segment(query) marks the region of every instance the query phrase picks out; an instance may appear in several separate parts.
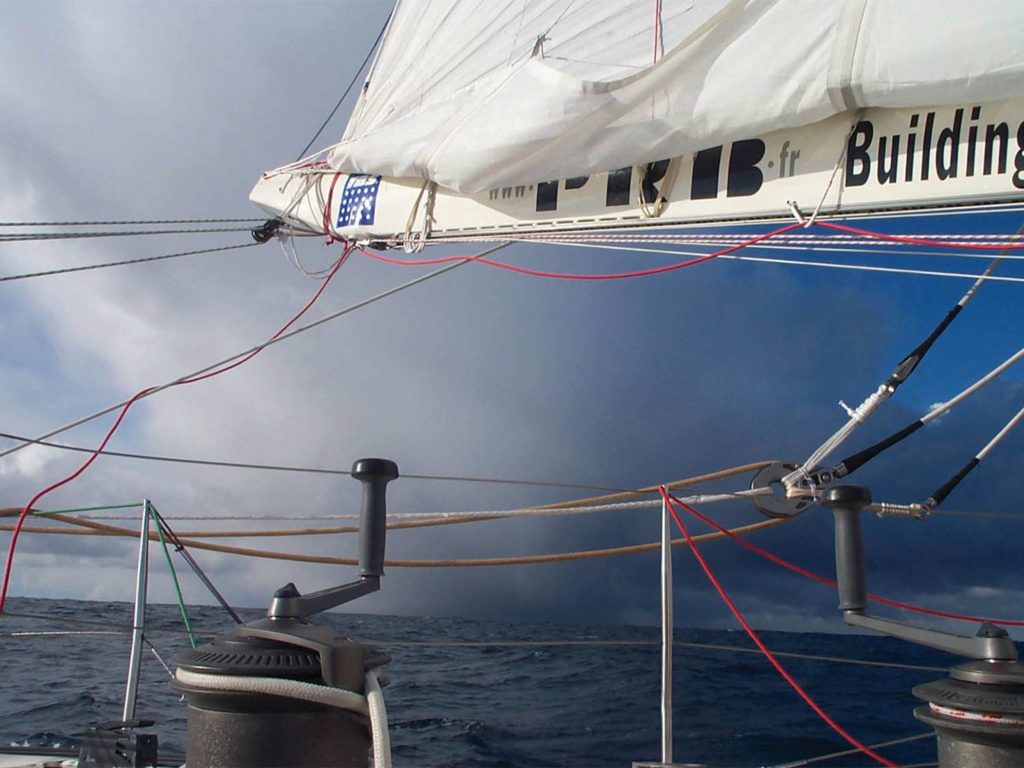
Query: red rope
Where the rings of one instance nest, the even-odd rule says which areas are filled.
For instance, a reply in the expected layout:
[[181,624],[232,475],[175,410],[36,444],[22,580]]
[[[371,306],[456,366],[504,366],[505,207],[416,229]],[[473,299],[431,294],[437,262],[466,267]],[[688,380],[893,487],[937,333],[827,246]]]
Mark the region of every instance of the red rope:
[[677,502],[691,513],[696,512],[689,507],[668,494],[664,487],[660,487],[660,493],[677,525],[682,532],[690,549],[710,582],[726,605],[754,643],[781,676],[816,714],[840,736],[854,747],[878,762],[890,768],[899,768],[897,764],[890,761],[877,753],[851,735],[825,712],[781,664],[764,643],[748,622],[717,579],[699,550],[677,512],[673,502]]
[[656,64],[659,57],[659,48],[661,47],[662,29],[662,0],[655,0],[654,34],[653,49],[653,59],[652,63]]
[[[150,387],[140,391],[130,398],[121,408],[116,419],[103,438],[99,445],[82,465],[71,474],[39,491],[24,507],[19,515],[10,540],[0,590],[0,614],[3,613],[11,578],[14,556],[19,536],[24,523],[33,508],[46,495],[78,478],[96,459],[105,448],[120,426],[130,408],[138,401],[157,389]],[[249,361],[265,348],[266,344],[276,339],[284,333],[308,311],[319,298],[351,252],[351,246],[348,246],[312,298],[283,326],[266,342],[238,360],[232,363],[200,375],[189,377],[173,383],[166,388],[203,381],[231,370]]]
[[740,243],[709,254],[673,264],[642,270],[620,273],[596,274],[558,273],[531,269],[493,260],[480,256],[452,256],[429,259],[398,259],[370,252],[360,246],[359,251],[370,258],[381,262],[404,266],[428,266],[454,262],[471,261],[521,274],[537,277],[568,280],[581,280],[591,281],[628,279],[665,273],[691,266],[717,258],[756,244],[803,226],[799,223],[794,223],[784,227],[758,235]]
[[[670,494],[672,499],[699,520],[715,529],[742,546],[760,556],[786,569],[799,574],[807,578],[835,588],[838,584],[833,580],[815,573],[782,558],[744,539],[683,502],[675,496]],[[1024,621],[987,618],[945,612],[899,601],[868,593],[867,598],[878,603],[922,614],[963,621],[980,623],[987,622],[1008,626],[1024,626]]]

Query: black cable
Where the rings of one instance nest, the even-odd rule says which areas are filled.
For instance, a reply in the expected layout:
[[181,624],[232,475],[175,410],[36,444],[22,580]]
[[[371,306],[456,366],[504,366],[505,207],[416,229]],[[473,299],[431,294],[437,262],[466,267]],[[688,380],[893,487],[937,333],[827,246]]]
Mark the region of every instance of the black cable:
[[249,232],[251,227],[223,227],[221,228],[199,228],[164,230],[142,230],[91,232],[86,231],[74,232],[40,232],[5,234],[0,234],[0,242],[17,242],[51,240],[82,239],[89,239],[114,237],[181,234],[202,234],[236,232]]
[[0,227],[58,226],[115,226],[138,225],[189,224],[234,223],[247,223],[263,221],[259,218],[204,218],[202,219],[177,219],[102,221],[67,221],[45,222],[0,222]]
[[237,245],[181,252],[151,257],[145,257],[127,260],[90,265],[57,269],[38,272],[4,276],[0,277],[0,282],[11,281],[44,276],[49,276],[119,266],[143,263],[164,260],[186,256],[204,254],[250,247],[261,243],[251,242]]
[[923,342],[919,345],[900,362],[886,383],[895,391],[912,373],[939,337],[948,327],[964,307],[958,303],[947,314]]
[[940,505],[955,488],[981,461],[978,457],[974,457],[966,464],[954,475],[935,491],[931,494],[929,498],[924,502],[924,506],[929,510],[933,510]]
[[834,466],[831,471],[834,477],[838,479],[847,476],[882,452],[915,432],[925,424],[919,419],[871,446],[845,458]]
[[356,83],[363,70],[366,66],[383,35],[391,19],[390,13],[366,55],[363,61],[334,107],[325,119],[314,135],[299,154],[295,161],[302,159],[321,134],[340,107]]

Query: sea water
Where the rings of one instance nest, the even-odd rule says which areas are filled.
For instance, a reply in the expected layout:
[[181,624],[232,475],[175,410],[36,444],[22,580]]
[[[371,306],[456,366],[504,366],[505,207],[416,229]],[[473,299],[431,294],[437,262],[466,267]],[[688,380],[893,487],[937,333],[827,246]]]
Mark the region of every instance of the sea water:
[[[420,766],[628,766],[633,762],[660,758],[660,655],[658,628],[509,623],[465,619],[329,614],[325,620],[346,634],[385,650],[393,659],[383,670],[395,766]],[[120,720],[128,663],[132,609],[130,604],[20,598],[8,601],[8,613],[0,619],[0,744],[71,742],[91,724]],[[677,630],[674,683],[675,761],[721,766],[774,766],[839,751],[848,747],[796,695],[740,631]],[[769,648],[789,654],[780,660],[823,707],[854,736],[869,744],[930,732],[913,717],[912,685],[943,677],[955,658],[886,638],[846,635],[764,632]],[[147,638],[136,716],[154,720],[162,750],[185,751],[186,708],[162,664],[190,646],[176,605],[150,605],[147,615]],[[190,607],[189,615],[202,643],[231,630],[232,621],[219,607]],[[935,761],[933,737],[881,750],[900,765]],[[863,756],[844,756],[815,766],[864,766],[876,764]],[[241,611],[246,620],[260,618],[262,610]],[[841,663],[842,658],[871,664]]]

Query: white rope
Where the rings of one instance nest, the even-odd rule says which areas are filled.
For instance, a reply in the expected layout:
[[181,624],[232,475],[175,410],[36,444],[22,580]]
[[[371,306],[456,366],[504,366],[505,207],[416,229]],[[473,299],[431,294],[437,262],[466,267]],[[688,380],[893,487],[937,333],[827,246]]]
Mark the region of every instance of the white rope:
[[234,675],[221,675],[195,672],[178,667],[175,680],[184,685],[211,690],[260,694],[300,700],[330,706],[368,716],[369,711],[366,698],[351,691],[318,684],[272,677],[254,677]]
[[[430,235],[433,222],[433,214],[437,185],[431,181],[425,179],[407,219],[405,229],[401,239],[403,251],[408,254],[418,253],[422,251],[425,246]],[[423,204],[423,223],[421,228],[417,233],[413,232],[416,217],[423,201],[424,193],[426,193],[426,200]]]
[[840,402],[847,412],[849,417],[848,421],[830,437],[825,441],[795,470],[782,478],[781,483],[788,489],[802,479],[809,478],[807,467],[814,468],[818,466],[824,458],[830,454],[848,438],[850,434],[873,414],[892,395],[895,390],[893,386],[883,382],[876,391],[869,395],[857,409],[850,409]]
[[365,681],[366,697],[370,721],[373,750],[373,768],[391,768],[391,749],[387,715],[382,691],[379,682],[376,669],[367,670]]
[[306,173],[310,172],[315,168],[320,169],[324,173],[333,173],[334,169],[329,168],[324,161],[317,160],[322,156],[326,155],[335,145],[324,148],[293,162],[268,171],[263,174],[263,178],[271,178],[278,175],[300,172]]

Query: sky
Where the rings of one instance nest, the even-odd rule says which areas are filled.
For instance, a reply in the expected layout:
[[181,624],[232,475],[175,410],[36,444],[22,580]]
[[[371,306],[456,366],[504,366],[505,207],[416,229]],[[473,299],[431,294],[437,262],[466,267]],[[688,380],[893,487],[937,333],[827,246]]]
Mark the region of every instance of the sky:
[[[846,419],[837,401],[859,404],[936,324],[967,287],[963,281],[721,261],[656,277],[607,283],[545,281],[469,265],[268,349],[252,362],[215,380],[162,392],[133,408],[109,449],[205,459],[345,469],[364,455],[393,458],[403,473],[494,478],[634,488],[764,459],[801,461]],[[389,11],[385,2],[47,2],[14,4],[0,29],[0,220],[8,222],[251,217],[262,215],[246,198],[261,172],[295,159],[352,77]],[[0,432],[33,437],[267,339],[320,285],[294,269],[276,243],[233,251],[0,284]],[[658,557],[654,554],[560,564],[478,569],[388,570],[382,590],[350,607],[361,612],[569,622],[655,624],[658,620]],[[865,518],[871,591],[936,608],[1014,618],[1023,584],[1017,520],[938,514],[926,522]],[[80,479],[45,498],[45,510],[151,500],[176,529],[280,526],[284,523],[174,521],[184,515],[325,515],[357,512],[360,488],[351,478],[174,465],[103,457]],[[947,399],[1018,350],[1024,321],[1020,285],[987,285],[895,398],[850,441],[851,450],[866,446]],[[661,526],[656,509],[558,518],[519,519],[391,533],[387,553],[393,558],[461,558],[561,552],[655,541]],[[868,484],[877,500],[921,501],[981,448],[1024,402],[1021,371],[1014,371],[850,479]],[[131,600],[135,544],[103,538],[25,534],[15,560],[12,595]],[[835,595],[720,541],[703,550],[755,627],[840,632]],[[0,275],[247,242],[246,232],[0,244]],[[510,509],[587,495],[564,488],[400,479],[389,488],[390,511],[435,512]],[[353,579],[354,569],[195,553],[230,603],[259,607],[288,580],[305,592]],[[1013,432],[946,502],[950,511],[1022,515],[1021,435]],[[0,460],[0,507],[17,507],[80,464],[82,455],[33,446]],[[826,510],[816,509],[757,536],[757,542],[822,574],[832,569],[832,522]],[[308,317],[319,318],[422,273],[351,257]],[[676,550],[676,625],[726,627],[734,624],[686,552]],[[551,269],[606,271],[664,263],[664,257],[517,246],[506,258]],[[312,539],[246,539],[232,544],[352,557],[354,536],[319,536]],[[1007,215],[977,222],[955,217],[901,222],[911,231],[1014,231],[1020,223]],[[339,251],[311,238],[297,245],[307,267],[325,267]],[[95,446],[110,423],[109,416],[57,438],[72,445]],[[730,525],[762,519],[747,502],[705,508]],[[164,564],[154,557],[150,599],[174,599]],[[196,579],[181,575],[188,600],[211,602]],[[342,134],[341,115],[330,124],[318,147]],[[743,477],[712,488],[735,492],[750,482]]]

